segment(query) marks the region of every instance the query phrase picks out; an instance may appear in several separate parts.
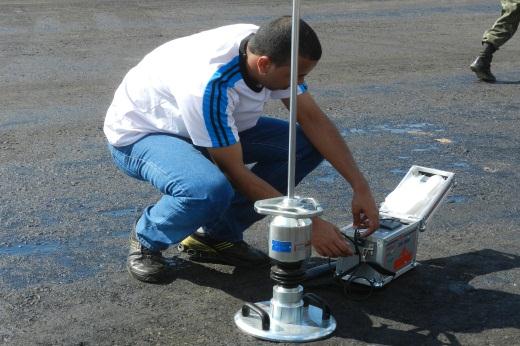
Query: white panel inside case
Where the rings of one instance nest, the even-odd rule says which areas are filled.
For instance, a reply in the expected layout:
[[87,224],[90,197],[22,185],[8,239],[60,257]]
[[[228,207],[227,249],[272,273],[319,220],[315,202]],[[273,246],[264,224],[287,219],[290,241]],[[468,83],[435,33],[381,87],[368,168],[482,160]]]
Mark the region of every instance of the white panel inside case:
[[432,210],[447,191],[451,183],[452,173],[432,170],[417,166],[413,166],[408,173],[396,188],[385,199],[380,208],[381,213],[406,220],[421,220],[429,215]]

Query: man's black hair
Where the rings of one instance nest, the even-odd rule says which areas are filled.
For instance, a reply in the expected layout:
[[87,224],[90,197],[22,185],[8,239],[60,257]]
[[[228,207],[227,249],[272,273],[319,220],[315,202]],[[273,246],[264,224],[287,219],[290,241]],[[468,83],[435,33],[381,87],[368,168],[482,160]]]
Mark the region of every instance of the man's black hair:
[[[283,16],[261,26],[253,37],[249,41],[248,46],[252,53],[259,55],[264,55],[270,57],[275,65],[281,66],[290,64],[291,48],[292,20],[291,16]],[[299,56],[310,60],[317,61],[321,58],[322,50],[320,42],[314,30],[304,21],[300,19],[299,46]]]

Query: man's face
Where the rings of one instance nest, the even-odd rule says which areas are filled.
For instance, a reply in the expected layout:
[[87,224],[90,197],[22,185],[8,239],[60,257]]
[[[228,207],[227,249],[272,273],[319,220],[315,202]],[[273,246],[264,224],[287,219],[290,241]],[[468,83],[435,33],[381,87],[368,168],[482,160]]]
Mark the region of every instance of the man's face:
[[[261,77],[260,83],[268,89],[273,90],[282,90],[286,89],[290,87],[291,74],[291,70],[290,65],[284,65],[278,66],[271,62],[264,67],[264,73]],[[317,61],[310,60],[302,57],[300,57],[298,63],[298,84],[304,83],[304,79],[317,64]]]

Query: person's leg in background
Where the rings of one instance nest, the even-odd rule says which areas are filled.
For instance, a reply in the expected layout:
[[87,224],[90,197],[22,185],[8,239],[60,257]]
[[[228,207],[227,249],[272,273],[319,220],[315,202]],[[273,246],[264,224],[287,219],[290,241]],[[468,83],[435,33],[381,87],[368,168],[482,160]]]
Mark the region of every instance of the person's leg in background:
[[491,63],[493,56],[493,54],[513,36],[517,30],[520,20],[520,0],[501,0],[502,11],[500,16],[491,28],[484,33],[482,41],[483,48],[481,52],[470,66],[471,70],[476,74],[479,79],[488,82],[494,82],[497,80],[491,71]]
[[146,208],[137,222],[130,241],[131,249],[127,264],[128,271],[137,279],[150,282],[161,281],[171,268],[161,255],[161,251],[179,242],[203,225],[214,220],[228,208],[233,196],[233,190],[227,179],[215,165],[187,140],[165,134],[153,134],[142,138],[132,145],[117,148],[109,146],[115,164],[127,175],[150,183],[163,194],[157,203]]

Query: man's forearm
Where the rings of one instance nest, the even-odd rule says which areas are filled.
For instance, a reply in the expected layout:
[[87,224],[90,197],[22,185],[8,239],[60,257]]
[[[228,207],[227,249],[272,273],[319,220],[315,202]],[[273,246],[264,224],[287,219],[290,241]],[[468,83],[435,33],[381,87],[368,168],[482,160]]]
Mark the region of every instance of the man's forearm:
[[228,172],[224,172],[235,189],[239,191],[252,201],[254,201],[271,198],[282,196],[282,194],[267,182],[256,175],[245,166],[242,169],[238,168]]
[[249,170],[243,163],[242,150],[240,142],[227,147],[219,148],[207,148],[214,162],[227,177],[235,189],[239,191],[252,201],[281,196],[281,193],[278,191],[268,183]]

